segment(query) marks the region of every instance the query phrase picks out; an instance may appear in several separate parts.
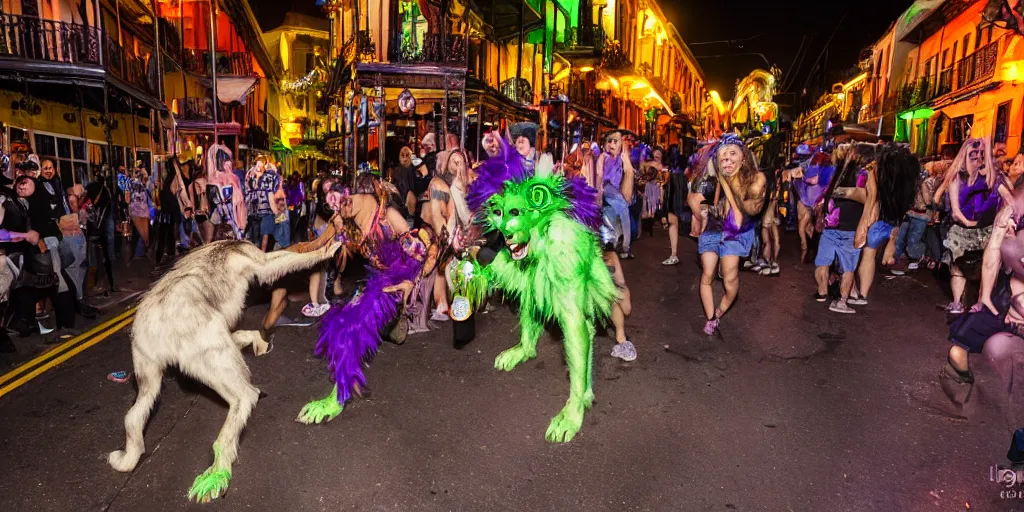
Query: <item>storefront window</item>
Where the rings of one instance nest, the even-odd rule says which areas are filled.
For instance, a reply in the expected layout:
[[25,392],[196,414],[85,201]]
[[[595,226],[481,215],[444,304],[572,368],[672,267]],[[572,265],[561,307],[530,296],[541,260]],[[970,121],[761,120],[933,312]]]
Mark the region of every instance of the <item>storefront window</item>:
[[1009,115],[1011,103],[1010,101],[1000,104],[997,108],[996,121],[994,133],[994,143],[1007,142],[1009,126]]

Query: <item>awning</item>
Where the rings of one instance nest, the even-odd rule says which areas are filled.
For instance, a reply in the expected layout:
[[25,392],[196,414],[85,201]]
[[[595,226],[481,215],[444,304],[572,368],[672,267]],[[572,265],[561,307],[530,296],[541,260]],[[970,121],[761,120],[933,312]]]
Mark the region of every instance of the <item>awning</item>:
[[244,105],[246,98],[253,90],[256,84],[257,77],[218,77],[216,81],[218,99],[224,103],[238,102]]

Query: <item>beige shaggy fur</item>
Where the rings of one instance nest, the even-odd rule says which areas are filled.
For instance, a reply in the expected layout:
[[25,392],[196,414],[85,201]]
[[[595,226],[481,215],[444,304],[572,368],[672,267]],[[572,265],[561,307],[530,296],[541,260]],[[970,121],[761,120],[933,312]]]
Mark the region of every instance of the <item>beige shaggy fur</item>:
[[147,292],[137,309],[131,332],[134,370],[138,388],[138,398],[125,417],[126,449],[110,453],[108,461],[115,470],[126,472],[133,470],[144,452],[143,430],[160,389],[164,370],[174,364],[184,373],[210,387],[230,405],[227,418],[214,445],[221,450],[212,469],[229,471],[236,458],[239,435],[258,399],[259,391],[250,383],[250,372],[239,350],[252,344],[257,355],[267,352],[267,344],[258,331],[234,331],[243,313],[246,295],[251,281],[268,286],[289,273],[309,268],[331,257],[340,247],[340,243],[333,242],[318,250],[306,253],[284,251],[265,253],[248,241],[222,241],[203,246],[183,258]]

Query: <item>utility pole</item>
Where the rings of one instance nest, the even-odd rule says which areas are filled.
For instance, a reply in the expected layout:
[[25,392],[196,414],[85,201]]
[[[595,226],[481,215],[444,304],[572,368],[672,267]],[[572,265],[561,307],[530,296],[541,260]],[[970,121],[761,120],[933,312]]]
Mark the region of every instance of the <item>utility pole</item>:
[[213,144],[218,144],[218,97],[217,93],[216,58],[216,0],[210,0],[210,43],[212,90],[212,111],[213,129],[214,135],[213,140]]

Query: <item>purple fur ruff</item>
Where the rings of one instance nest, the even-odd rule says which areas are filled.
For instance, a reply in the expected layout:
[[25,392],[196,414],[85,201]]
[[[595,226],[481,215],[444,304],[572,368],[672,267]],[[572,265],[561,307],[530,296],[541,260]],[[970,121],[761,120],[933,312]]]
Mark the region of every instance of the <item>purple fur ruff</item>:
[[529,177],[530,173],[524,168],[521,156],[501,138],[501,146],[499,155],[488,159],[477,171],[477,179],[473,182],[467,195],[467,203],[470,209],[475,211],[480,209],[493,195],[502,193],[505,181],[522,181]]
[[599,230],[603,222],[603,215],[597,204],[597,190],[589,186],[583,177],[578,176],[571,179],[563,180],[562,191],[571,205],[568,215],[575,220],[595,231]]
[[333,306],[323,319],[320,336],[315,351],[316,355],[325,354],[338,391],[338,400],[342,405],[350,398],[353,384],[358,383],[362,388],[367,384],[362,364],[373,359],[382,340],[381,332],[395,317],[401,297],[401,292],[385,293],[384,289],[407,280],[414,282],[423,264],[406,254],[398,240],[387,240],[379,243],[373,256],[385,269],[380,269],[368,266],[368,279],[359,296],[343,306]]

